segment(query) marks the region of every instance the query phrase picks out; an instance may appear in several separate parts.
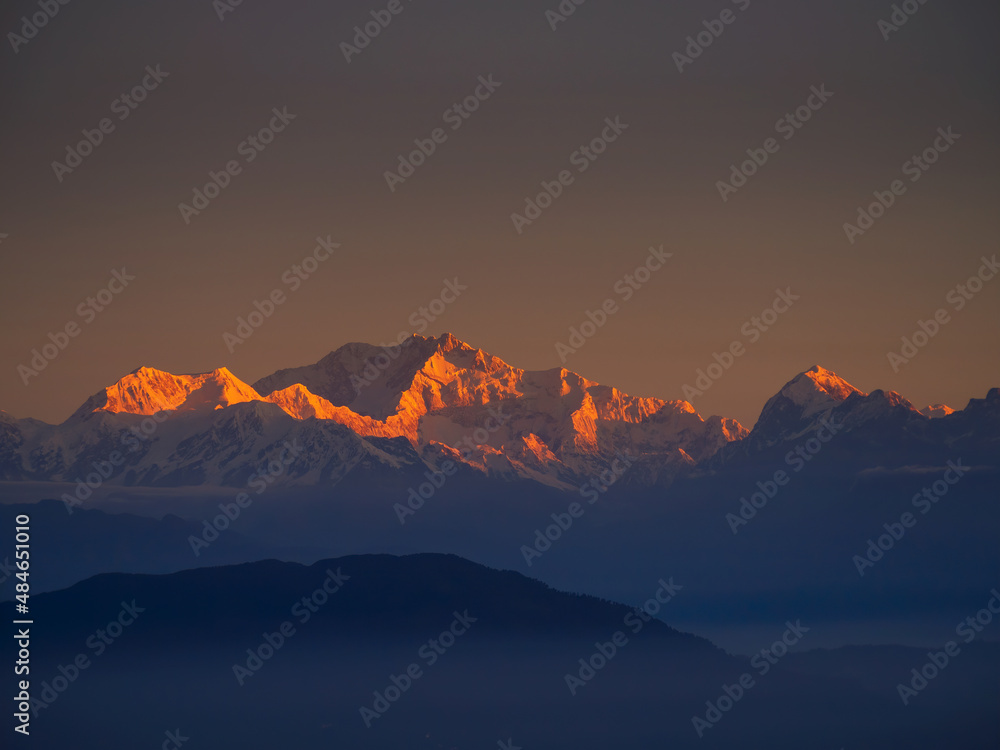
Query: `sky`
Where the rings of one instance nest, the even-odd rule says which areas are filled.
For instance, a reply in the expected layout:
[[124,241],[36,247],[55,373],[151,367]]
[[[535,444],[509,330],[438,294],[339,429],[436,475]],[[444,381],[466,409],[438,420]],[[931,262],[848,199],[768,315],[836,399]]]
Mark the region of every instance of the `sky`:
[[[141,365],[183,374],[226,367],[248,383],[281,368],[311,363],[347,342],[389,343],[402,332],[454,335],[525,370],[564,367],[637,396],[690,400],[699,411],[754,423],[765,401],[800,371],[822,364],[861,389],[897,390],[919,406],[941,402],[960,408],[1000,383],[1000,278],[963,286],[997,250],[998,92],[997,5],[983,0],[926,3],[896,29],[887,26],[893,4],[852,0],[831,4],[752,0],[674,4],[588,0],[562,21],[556,0],[241,3],[203,1],[68,3],[38,29],[23,21],[41,6],[17,0],[0,10],[0,164],[0,353],[0,410],[60,423],[88,397]],[[276,290],[281,301],[241,343],[226,337]],[[889,206],[864,231],[847,229],[878,192]],[[556,347],[591,318],[601,322],[573,353]],[[556,196],[537,213],[524,213],[545,182]],[[205,203],[192,203],[212,172],[223,186]],[[670,256],[632,278],[655,246]],[[901,340],[922,329],[934,332],[907,354]],[[721,360],[716,377],[697,387],[698,372]],[[379,26],[377,37],[354,39],[366,21]]]

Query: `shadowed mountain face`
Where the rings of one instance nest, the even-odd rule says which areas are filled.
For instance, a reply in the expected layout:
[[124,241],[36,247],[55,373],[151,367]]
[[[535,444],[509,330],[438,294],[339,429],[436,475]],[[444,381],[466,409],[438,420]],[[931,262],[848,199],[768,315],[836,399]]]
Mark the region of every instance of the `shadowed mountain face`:
[[[812,632],[807,622],[778,622],[753,659],[731,657],[704,640],[679,633],[644,612],[592,598],[564,594],[514,573],[491,570],[452,556],[420,555],[411,557],[361,556],[322,561],[310,567],[272,561],[157,576],[102,575],[60,592],[34,597],[32,638],[45,645],[31,665],[36,702],[32,731],[35,747],[95,748],[149,746],[164,731],[177,731],[195,747],[490,748],[509,739],[522,748],[682,747],[903,747],[935,749],[950,736],[962,736],[965,748],[988,748],[996,736],[998,718],[986,708],[1000,697],[995,680],[1000,647],[973,643],[906,707],[896,689],[927,657],[921,650],[893,648],[786,654],[779,642],[806,649]],[[663,603],[656,613],[667,620],[674,598],[685,594],[665,580],[655,594]],[[119,720],[105,720],[112,705]]]
[[995,467],[1000,457],[1000,388],[991,389],[985,399],[972,399],[963,411],[940,405],[919,411],[899,393],[877,390],[867,395],[829,371],[815,366],[788,383],[766,403],[754,428],[745,438],[722,447],[707,464],[716,468],[735,457],[759,458],[763,454],[794,447],[821,432],[826,437],[851,435],[847,440],[836,443],[849,443],[856,462],[870,466],[899,466],[902,459],[917,463],[932,462],[945,451],[957,452]]

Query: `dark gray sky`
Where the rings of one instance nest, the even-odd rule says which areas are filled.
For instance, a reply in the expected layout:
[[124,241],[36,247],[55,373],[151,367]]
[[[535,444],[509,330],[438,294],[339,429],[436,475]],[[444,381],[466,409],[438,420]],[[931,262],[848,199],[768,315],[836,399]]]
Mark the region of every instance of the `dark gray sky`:
[[[211,1],[68,3],[15,53],[10,38],[40,6],[17,0],[1,11],[0,231],[2,238],[0,409],[61,422],[88,396],[141,364],[187,373],[225,366],[249,382],[276,369],[312,362],[347,341],[386,342],[411,326],[410,315],[439,295],[447,278],[469,287],[424,333],[450,332],[523,368],[559,367],[555,345],[611,296],[619,310],[564,366],[635,395],[673,398],[735,340],[747,351],[694,405],[704,414],[719,413],[752,424],[765,400],[797,372],[819,363],[864,389],[896,389],[920,405],[941,401],[960,407],[1000,381],[1000,279],[989,282],[959,310],[945,298],[997,250],[998,91],[995,2],[929,2],[886,41],[877,26],[892,4],[854,0],[827,4],[746,0],[675,4],[589,0],[553,32],[545,15],[557,2],[403,1],[401,13],[348,64],[339,48],[384,2],[245,2],[220,21]],[[562,170],[573,171],[573,184],[520,235],[510,217]],[[907,189],[865,235],[850,244],[842,226],[898,178]],[[276,287],[288,298],[246,342],[229,351],[222,336]],[[390,192],[383,174],[440,126],[448,138],[406,182]],[[177,207],[231,159],[242,169],[200,215],[185,223]],[[716,183],[772,136],[781,148],[725,203]],[[941,307],[950,321],[897,373],[886,357]],[[51,165],[107,116],[115,129],[60,183]],[[681,74],[671,56],[728,7],[734,20]],[[81,332],[26,386],[17,369],[71,321]],[[570,157],[617,115],[629,128],[582,174]],[[661,244],[674,256],[626,301],[613,287]],[[281,276],[328,235],[342,246],[295,290]],[[801,298],[754,342],[740,330],[787,286]],[[916,183],[904,173],[904,163],[934,144],[940,126],[962,135]],[[823,84],[834,95],[787,141],[775,125]],[[454,131],[444,111],[476,90],[479,76],[491,76],[502,85]],[[284,107],[296,117],[249,164],[239,146]],[[123,265],[136,278],[96,316],[76,312]],[[122,121],[115,101],[158,65],[169,75]]]

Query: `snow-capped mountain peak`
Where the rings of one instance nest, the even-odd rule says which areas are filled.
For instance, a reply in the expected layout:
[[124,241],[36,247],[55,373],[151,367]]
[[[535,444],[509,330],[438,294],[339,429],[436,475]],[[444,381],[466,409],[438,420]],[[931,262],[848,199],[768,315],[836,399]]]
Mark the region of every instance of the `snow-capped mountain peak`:
[[824,411],[837,403],[844,401],[855,393],[865,397],[865,393],[831,371],[819,366],[815,366],[801,373],[783,387],[778,395],[786,398],[802,409],[803,416],[809,416],[820,411]]
[[152,415],[162,411],[208,411],[221,409],[239,403],[261,400],[259,394],[250,386],[236,377],[225,367],[204,373],[185,375],[176,375],[150,367],[140,367],[89,399],[78,411],[78,415],[100,411],[144,415]]
[[943,418],[957,411],[953,408],[944,404],[932,404],[920,410],[920,413],[930,418]]

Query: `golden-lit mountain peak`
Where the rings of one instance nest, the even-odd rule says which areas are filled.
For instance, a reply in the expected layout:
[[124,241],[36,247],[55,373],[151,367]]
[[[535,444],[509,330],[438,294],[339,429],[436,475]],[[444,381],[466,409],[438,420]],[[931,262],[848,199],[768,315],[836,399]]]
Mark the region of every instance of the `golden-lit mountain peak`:
[[126,376],[97,396],[92,411],[149,415],[162,411],[220,409],[238,403],[260,400],[259,394],[249,385],[235,377],[227,368],[221,368],[205,373],[189,375],[176,375],[150,367],[141,367]]

